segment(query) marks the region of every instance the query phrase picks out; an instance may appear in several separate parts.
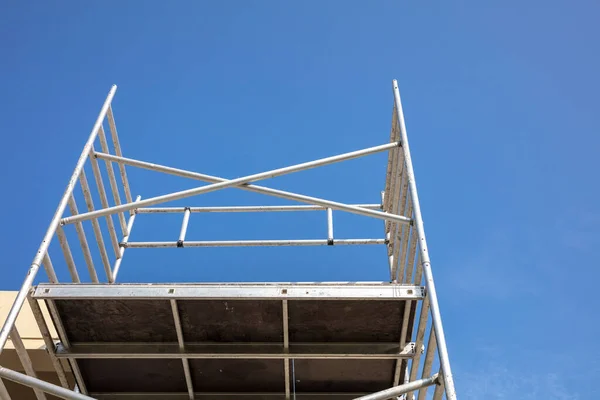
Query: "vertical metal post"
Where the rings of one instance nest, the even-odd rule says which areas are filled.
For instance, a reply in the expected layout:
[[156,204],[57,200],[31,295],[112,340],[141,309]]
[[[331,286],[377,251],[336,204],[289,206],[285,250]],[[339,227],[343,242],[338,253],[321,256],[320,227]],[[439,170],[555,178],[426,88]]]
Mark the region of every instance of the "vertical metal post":
[[68,268],[72,279],[73,283],[80,283],[80,281],[76,267],[74,261],[66,236],[62,227],[58,225],[56,232],[59,242],[61,248]]
[[[122,261],[126,247],[125,246],[127,243],[131,234],[133,225],[137,214],[135,212],[130,215],[127,226],[127,230],[125,235],[120,245],[117,261],[116,259],[113,269],[112,276],[110,280],[110,284],[116,282],[117,277]],[[138,195],[135,200],[136,202],[140,200],[141,196]]]
[[[391,239],[391,235],[388,231],[387,225],[388,227],[387,221],[383,221],[384,230],[385,238],[384,238],[387,242],[386,244],[388,260],[388,267],[390,275],[390,281],[393,281],[392,273],[393,263],[393,242]],[[388,194],[386,194],[386,191],[381,191],[381,202],[383,210],[385,211],[387,198],[388,198]],[[387,180],[386,185],[387,187]]]
[[[75,223],[76,232],[81,246],[84,257],[90,276],[92,283],[98,283],[98,279],[88,244],[83,227],[82,223]],[[69,198],[69,208],[72,215],[77,215],[78,211],[76,203],[73,194]]]
[[[287,354],[289,351],[289,328],[288,326],[289,322],[288,303],[287,299],[282,301],[283,313],[283,330],[284,348],[284,352]],[[291,391],[290,384],[290,362],[289,358],[285,358],[284,361],[285,385],[285,399],[289,400]]]
[[50,283],[58,283],[58,279],[55,273],[55,271],[49,255],[48,252],[46,252],[43,259],[43,263],[44,267],[49,279]]
[[[26,374],[34,378],[37,378],[37,376],[31,360],[16,326],[16,325],[11,329],[10,337]],[[38,400],[47,400],[44,392],[37,388],[33,388],[35,395]]]
[[[108,208],[109,206],[107,196],[99,166],[95,153],[94,147],[92,146],[90,157],[90,162],[92,166],[92,169],[101,202],[102,208]],[[112,215],[108,215],[104,218],[106,218],[107,225],[111,241],[115,255],[118,257],[119,252],[119,248],[118,241]]]
[[442,381],[441,384],[437,385],[436,386],[434,392],[433,399],[431,400],[442,400],[444,390],[444,386]]
[[410,243],[410,247],[408,253],[408,257],[406,265],[406,278],[403,283],[409,284],[413,282],[413,276],[415,273],[415,260],[417,248],[417,241],[418,241],[416,229],[411,229]]
[[[178,341],[179,349],[182,353],[185,351],[184,339],[180,317],[176,300],[172,299],[170,301]],[[182,358],[182,360],[185,378],[188,391],[189,399],[194,400],[194,390],[192,382],[191,374],[189,366],[189,362],[187,358]]]
[[397,81],[393,80],[393,86],[394,96],[400,130],[402,148],[404,152],[406,167],[413,206],[414,216],[413,222],[417,230],[419,238],[422,265],[425,276],[433,323],[439,349],[440,362],[446,391],[447,400],[456,400],[456,395],[443,327],[441,319],[441,315],[428,252],[422,216],[417,191],[415,178],[407,135],[399,90]]
[[[111,189],[113,196],[114,201],[117,206],[122,205],[120,195],[116,181],[115,175],[112,163],[105,161]],[[98,133],[98,137],[101,145],[102,151],[105,153],[109,153],[108,145],[104,131],[101,125]],[[117,216],[120,223],[123,234],[125,234],[126,226],[124,215],[121,211]]]
[[415,345],[416,349],[416,353],[412,360],[411,364],[410,375],[410,380],[414,381],[417,377],[421,356],[421,350],[423,347],[425,332],[427,324],[429,308],[429,298],[430,297],[426,296],[422,303],[418,325]]
[[55,344],[52,338],[40,307],[38,301],[28,296],[28,301],[33,314],[39,328],[47,350],[50,359],[57,373],[59,380],[64,388],[69,388],[69,384],[63,367],[55,354]]
[[327,208],[327,219],[328,233],[328,237],[327,241],[328,245],[334,245],[333,223],[333,221],[332,208]]
[[[107,114],[107,118],[109,123],[114,149],[117,156],[122,157],[122,153],[118,137],[114,116],[112,111],[112,107],[109,107]],[[132,199],[130,187],[128,181],[126,172],[124,164],[119,164],[119,168],[122,182],[127,202],[130,203],[133,201]]]
[[[395,188],[398,175],[397,173],[398,169],[399,156],[403,156],[401,149],[396,148],[390,150],[388,153],[388,161],[386,177],[385,198],[383,203],[383,211],[392,213],[392,203],[395,199],[394,194],[396,190]],[[397,126],[397,116],[396,107],[394,103],[392,118],[392,124],[390,132],[390,142],[399,142],[399,132]],[[385,231],[389,233],[391,221],[385,221]]]
[[117,87],[113,85],[106,99],[77,163],[68,185],[59,204],[37,253],[31,265],[27,275],[8,314],[0,333],[0,353],[2,352],[14,323],[21,308],[24,303],[42,262],[42,260],[48,249],[50,242],[56,231],[67,205],[68,199],[71,195],[84,165],[96,136],[116,91]]
[[[432,326],[430,333],[426,353],[422,374],[422,376],[428,376],[431,372],[433,360],[436,348],[436,335]],[[418,400],[425,400],[428,388],[426,387],[419,390]]]
[[[410,225],[404,226],[398,226],[398,233],[400,233],[400,229],[402,229],[402,235],[400,239],[401,247],[400,256],[398,262],[398,271],[397,278],[398,282],[403,283],[404,281],[406,265],[407,258],[408,244],[411,232],[414,228]],[[401,214],[412,215],[412,208],[413,206],[408,195],[406,198],[407,203],[406,207]]]
[[[398,214],[399,206],[403,187],[402,183],[405,179],[403,160],[401,149],[397,149],[398,153],[394,165],[394,170],[392,174],[393,183],[391,185],[391,190],[389,194],[390,199],[389,212],[393,214]],[[398,247],[400,244],[398,241],[398,230],[402,231],[402,226],[392,221],[386,221],[390,223],[387,225],[386,232],[390,245],[388,255],[391,267],[390,274],[390,280],[395,282],[396,280],[398,259]]]
[[[98,219],[92,219],[92,225],[101,257],[105,272],[105,273],[109,282],[112,275],[110,267],[110,263],[104,242],[102,233]],[[87,208],[89,212],[93,212],[95,208],[91,194],[88,182],[84,170],[82,170],[80,176],[80,181],[82,190]]]
[[4,383],[2,378],[0,378],[0,400],[11,400],[11,397]]
[[180,232],[179,238],[177,242],[177,247],[184,247],[184,242],[188,226],[190,215],[191,212],[189,207],[186,207],[185,209]]
[[[54,300],[47,300],[47,304],[48,310],[53,320],[58,334],[61,340],[60,344],[65,350],[69,350],[70,346],[70,342],[61,321],[60,316],[56,307]],[[67,358],[68,361],[76,381],[77,386],[80,388],[81,393],[88,395],[88,392],[79,368],[77,359],[73,358]]]

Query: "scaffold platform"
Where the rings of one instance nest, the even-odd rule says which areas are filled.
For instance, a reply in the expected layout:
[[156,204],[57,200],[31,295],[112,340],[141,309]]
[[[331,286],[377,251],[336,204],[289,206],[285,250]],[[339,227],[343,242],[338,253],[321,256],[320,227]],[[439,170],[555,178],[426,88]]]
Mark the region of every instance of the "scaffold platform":
[[[406,300],[421,300],[424,295],[424,288],[410,285],[374,284],[340,284],[330,285],[281,283],[277,284],[106,285],[39,285],[32,297],[46,302],[63,343],[68,343],[68,349],[59,347],[56,357],[70,359],[77,363],[87,390],[96,398],[118,398],[119,394],[134,392],[185,393],[187,388],[182,360],[187,360],[191,382],[200,397],[250,395],[285,399],[285,387],[293,380],[296,396],[328,396],[332,393],[348,399],[389,388],[393,383],[396,362],[400,357],[409,358],[415,354],[414,344],[404,339],[405,345],[400,349],[401,327]],[[293,366],[283,367],[286,361],[293,360]],[[414,303],[409,312],[414,315]]]
[[[0,366],[0,399],[12,400],[3,380],[32,387],[38,400],[57,398],[113,400],[156,399],[227,399],[260,400],[291,399],[336,400],[419,399],[457,399],[453,381],[423,225],[397,81],[393,81],[392,125],[388,142],[365,149],[233,179],[227,179],[122,156],[111,104],[117,88],[111,88],[56,212],[0,334],[0,350],[10,338],[27,373],[22,373]],[[118,276],[127,248],[175,248],[259,246],[341,246],[377,245],[386,247],[388,255],[378,262],[389,271],[389,282],[182,283],[119,283]],[[377,203],[365,204],[344,203],[256,185],[257,181],[382,152],[388,152],[387,175]],[[327,235],[319,239],[189,241],[187,233],[191,213],[213,212],[297,212],[322,211],[327,217]],[[26,351],[18,346],[20,340],[15,321],[25,301],[30,304],[61,385],[39,380]],[[294,201],[301,204],[253,206],[173,207],[154,206],[227,188],[246,190]],[[125,168],[141,168],[209,183],[202,186],[149,198],[133,197]],[[333,209],[382,220],[382,238],[337,238],[333,233]],[[182,219],[179,235],[168,241],[130,241],[136,218],[150,218],[155,212]],[[92,253],[83,224],[91,224],[98,250]],[[50,258],[49,245],[56,238],[63,256]],[[80,213],[74,191],[78,187],[84,197],[86,210]],[[72,282],[59,282],[55,269],[68,270]],[[49,281],[33,285],[39,268],[43,267]],[[95,185],[92,189],[84,172],[86,163],[93,172]],[[92,282],[82,282],[78,266],[84,265]],[[60,341],[52,341],[50,327],[55,328]],[[48,308],[50,318],[43,317],[41,307]],[[112,147],[103,127],[107,122]],[[104,186],[103,175],[108,177],[109,187]]]

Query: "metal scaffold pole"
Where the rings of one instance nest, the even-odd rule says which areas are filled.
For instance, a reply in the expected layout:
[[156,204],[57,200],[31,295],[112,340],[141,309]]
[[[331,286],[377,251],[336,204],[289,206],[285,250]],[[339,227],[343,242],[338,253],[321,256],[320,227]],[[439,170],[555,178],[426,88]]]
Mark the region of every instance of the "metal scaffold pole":
[[[112,104],[117,86],[112,87],[102,107],[36,255],[0,331],[0,353],[6,347],[15,352],[23,368],[0,366],[0,400],[16,400],[15,387],[28,386],[38,400],[54,396],[66,399],[201,399],[263,397],[291,400],[337,398],[362,400],[430,398],[434,386],[433,399],[457,400],[425,233],[398,85],[394,79],[392,127],[387,143],[230,179],[126,157],[118,135]],[[366,259],[356,255],[351,263],[341,257],[350,246],[375,246],[381,248],[381,260],[368,259],[362,268],[384,267],[385,281],[249,282],[204,282],[195,275],[210,269],[228,271],[218,257],[200,263],[193,253],[233,252],[232,248],[294,247],[293,252],[315,246],[313,261],[332,260],[340,275],[355,268]],[[259,181],[381,153],[388,155],[384,189],[374,198],[343,202],[254,184]],[[312,236],[283,236],[279,231],[265,238],[241,237],[242,213],[302,213],[302,217],[316,213],[322,217]],[[225,189],[249,191],[281,200],[273,204],[219,204],[194,203],[198,196]],[[27,329],[16,330],[23,320],[19,313],[31,313],[41,333],[35,351],[42,342],[53,373],[36,369],[37,355],[29,354]],[[190,180],[192,189],[159,193],[163,180],[144,180],[133,195],[129,179],[136,180],[136,168]],[[186,274],[194,283],[139,282],[131,277],[153,268],[162,273]],[[204,229],[208,213],[229,215],[223,237],[198,236],[198,225]],[[347,214],[380,221],[384,231],[377,235],[359,225],[348,231]],[[160,266],[162,258],[149,256],[135,263],[137,253],[180,252]],[[278,270],[292,273],[298,268],[288,256]],[[259,268],[264,260],[245,257],[242,267]],[[37,273],[43,264],[49,281],[36,283]],[[145,221],[162,218],[173,223],[157,226]],[[336,257],[319,256],[328,251]],[[56,237],[56,250],[49,244]]]
[[413,202],[414,224],[417,230],[422,269],[425,276],[427,289],[430,300],[430,306],[435,333],[439,349],[439,357],[448,400],[455,400],[456,396],[450,364],[437,296],[425,234],[413,167],[399,90],[397,81],[393,80],[393,89],[398,121],[400,127],[401,141],[403,151],[406,165],[411,196]]

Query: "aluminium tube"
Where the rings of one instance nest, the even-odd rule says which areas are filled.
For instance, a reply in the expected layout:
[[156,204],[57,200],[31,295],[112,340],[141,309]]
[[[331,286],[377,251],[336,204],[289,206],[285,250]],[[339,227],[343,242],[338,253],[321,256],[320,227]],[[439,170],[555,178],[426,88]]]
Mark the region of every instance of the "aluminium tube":
[[[98,219],[93,219],[91,222],[99,251],[101,256],[102,263],[108,280],[110,280],[112,273],[110,267],[110,263],[106,249],[100,225]],[[95,208],[90,189],[89,184],[87,180],[86,175],[83,169],[80,175],[80,183],[83,194],[88,211],[93,211]]]
[[[189,209],[191,213],[234,213],[267,212],[284,212],[307,211],[312,211],[327,210],[328,207],[313,205],[292,205],[270,206],[262,206],[215,206],[193,207],[161,207],[141,208],[134,210],[138,214],[167,213],[183,213]],[[381,204],[353,204],[350,206],[376,210],[381,209]]]
[[439,356],[447,397],[448,400],[456,400],[456,395],[443,327],[439,305],[431,267],[418,195],[405,123],[397,80],[393,80],[393,90],[400,128],[401,142],[405,157],[406,170],[408,177],[411,196],[413,202],[414,222],[419,238],[422,267],[426,278],[426,285],[430,302],[431,313],[439,350]]
[[[185,242],[185,247],[248,247],[271,246],[315,246],[328,245],[328,240],[319,239],[315,240],[307,239],[299,240],[240,240],[218,241],[189,241]],[[159,248],[180,247],[177,242],[173,241],[171,242],[133,242],[125,243],[123,241],[120,245],[126,248]],[[374,245],[385,244],[386,239],[338,239],[334,242],[338,245]]]
[[[396,157],[393,151],[390,151],[388,155],[388,160],[386,170],[386,182],[383,193],[387,194],[386,195],[383,204],[384,211],[388,212],[391,198],[388,194],[392,193],[391,186],[393,181],[392,176],[392,171],[394,171],[394,165]],[[390,142],[398,142],[399,140],[398,130],[396,129],[397,121],[397,114],[394,106],[392,114],[392,124],[390,132]]]
[[49,282],[52,283],[58,283],[58,279],[55,273],[55,271],[52,262],[48,253],[49,252],[46,252],[43,259],[43,265],[48,276]]
[[[92,282],[95,283],[99,282],[92,258],[90,250],[83,227],[82,223],[80,222],[75,224],[76,231],[88,270]],[[79,213],[74,196],[71,194],[68,204],[72,215],[76,215]]]
[[[10,335],[11,340],[22,365],[27,375],[32,377],[37,378],[36,372],[34,368],[30,357],[26,349],[22,339],[19,333],[16,324],[12,329]],[[34,394],[38,400],[47,400],[44,392],[39,389],[34,388]]]
[[[118,187],[115,176],[115,175],[112,163],[106,162],[106,168],[109,179],[110,186],[115,204],[118,206],[122,204]],[[109,150],[104,130],[102,126],[101,126],[98,133],[98,136],[103,152],[109,153]],[[117,218],[119,221],[123,234],[125,234],[126,228],[126,222],[123,213],[118,213]]]
[[12,400],[12,399],[1,377],[0,379],[0,400]]
[[54,342],[43,314],[38,302],[30,296],[27,297],[33,315],[36,321],[46,348],[46,350],[61,384],[64,388],[69,388],[69,385],[63,366],[55,355],[55,344]]
[[334,239],[333,222],[333,218],[332,209],[328,207],[327,212],[327,223],[328,231],[327,240],[329,245],[334,245]]
[[[289,354],[289,315],[288,300],[282,300],[282,304],[283,336],[284,352]],[[285,357],[284,362],[285,384],[285,398],[289,400],[290,394],[290,359]]]
[[[107,112],[107,117],[111,134],[114,149],[117,156],[122,156],[122,153],[117,131],[113,113],[110,106]],[[133,202],[130,188],[126,172],[124,165],[119,165],[120,174],[127,202]]]
[[81,394],[75,392],[39,379],[31,377],[25,374],[20,373],[4,367],[0,366],[0,377],[7,379],[12,381],[32,388],[36,388],[48,393],[64,399],[73,400],[95,400],[94,398]]
[[[119,248],[118,258],[115,262],[112,273],[112,277],[110,279],[109,283],[115,283],[123,259],[126,246],[122,245],[127,243],[131,234],[136,215],[138,214],[134,213],[130,215],[130,216],[128,221],[126,235],[124,236]],[[142,197],[138,195],[135,201],[138,202]]]
[[[138,203],[129,203],[79,215],[65,218],[62,221],[63,224],[95,218],[109,214],[125,212],[135,208],[153,205],[206,193],[240,185],[251,182],[275,177],[310,169],[372,154],[388,150],[400,145],[397,143],[389,143],[372,147],[303,163],[267,171],[217,183],[207,185],[172,193],[143,200]],[[401,222],[405,222],[404,218]],[[371,212],[376,211],[367,210]]]
[[[172,298],[170,301],[178,343],[178,345],[180,352],[185,352],[185,344],[183,334],[181,321],[178,309],[177,300]],[[188,391],[188,395],[190,400],[194,400],[194,391],[189,362],[187,358],[182,358],[182,364],[184,371],[185,380]]]
[[60,225],[56,230],[56,234],[68,268],[72,279],[73,283],[80,283],[79,277],[69,245],[65,234],[63,229]]
[[26,299],[28,292],[31,287],[54,234],[59,226],[62,216],[67,206],[68,200],[72,193],[89,153],[96,136],[116,91],[117,86],[113,85],[107,97],[95,123],[92,129],[89,137],[77,162],[76,166],[54,215],[23,283],[0,331],[0,353],[2,352],[18,314]]
[[353,400],[385,400],[416,390],[436,384],[440,375],[436,374],[428,378],[422,379],[398,386],[394,387],[378,392],[356,398]]
[[402,103],[400,99],[400,92],[398,88],[398,82],[394,79],[393,83],[394,91],[394,100],[396,104],[396,111],[398,114],[398,121],[400,125],[400,137],[404,154],[404,161],[406,164],[406,172],[408,176],[408,183],[413,204],[414,222],[419,238],[419,249],[421,253],[421,261],[425,275],[425,279],[430,302],[431,315],[439,349],[440,361],[444,378],[444,383],[448,400],[456,400],[456,391],[452,377],[452,370],[450,367],[450,360],[448,356],[448,350],[442,324],[442,319],[433,277],[425,233],[417,189],[410,151],[402,107]]
[[[423,366],[422,375],[420,376],[426,376],[431,373],[432,365],[434,360],[434,356],[436,348],[436,335],[432,326],[430,333],[427,345],[426,354]],[[420,400],[425,400],[427,393],[427,388],[420,388],[417,399]]]
[[177,243],[177,247],[184,247],[184,243],[187,230],[189,222],[190,213],[190,209],[186,207],[183,218],[179,237]]
[[[95,180],[102,207],[103,208],[109,208],[108,200],[97,158],[95,156],[95,151],[92,145],[90,156],[90,162]],[[107,225],[112,246],[116,257],[118,257],[119,253],[119,248],[118,241],[114,224],[113,220],[111,215],[105,217]]]
[[[403,216],[395,215],[383,212],[337,202],[270,188],[262,186],[248,184],[244,184],[237,187],[241,189],[269,195],[276,197],[292,200],[325,207],[329,207],[333,209],[376,218],[383,220],[394,220],[403,223],[411,223],[410,219]],[[119,157],[103,153],[96,153],[97,158],[125,164],[137,167],[183,177],[204,181],[213,182],[228,182],[227,179],[165,166],[152,163]],[[66,224],[73,222],[65,219],[60,222]]]

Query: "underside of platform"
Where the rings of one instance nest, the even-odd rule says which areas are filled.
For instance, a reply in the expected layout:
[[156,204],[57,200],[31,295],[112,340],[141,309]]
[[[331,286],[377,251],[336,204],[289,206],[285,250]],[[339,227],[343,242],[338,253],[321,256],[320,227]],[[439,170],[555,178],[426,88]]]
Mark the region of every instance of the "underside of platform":
[[[98,399],[171,398],[187,398],[186,363],[189,370],[189,379],[198,399],[239,397],[252,400],[285,398],[286,386],[302,398],[348,399],[392,387],[397,363],[402,363],[402,375],[405,370],[405,361],[416,353],[408,335],[401,341],[401,328],[407,300],[423,299],[425,290],[421,286],[374,283],[370,284],[285,284],[91,285],[39,285],[32,296],[47,303],[61,340],[56,352],[58,358],[68,358],[79,372],[79,385]],[[409,319],[413,324],[416,302],[412,301]]]
[[[10,393],[16,384],[33,388],[36,400],[49,400],[51,395],[70,400],[141,399],[339,399],[382,400],[402,396],[426,400],[433,385],[433,400],[457,400],[455,392],[418,195],[398,85],[393,81],[394,103],[389,141],[378,145],[230,179],[123,156],[111,104],[117,88],[112,86],[92,129],[38,251],[0,331],[0,353],[10,339],[23,369],[15,370],[0,364],[0,399],[20,399]],[[364,268],[388,268],[389,282],[166,284],[120,284],[124,254],[163,247],[188,254],[201,247],[343,246],[382,245],[382,260],[369,260]],[[260,185],[260,181],[384,152],[388,154],[385,184],[375,203],[344,202]],[[317,213],[323,216],[322,234],[314,237],[246,239],[226,236],[223,240],[199,240],[198,231],[188,231],[192,214],[213,213]],[[15,324],[25,303],[30,305],[59,384],[40,380]],[[295,203],[223,205],[199,204],[192,198],[225,189],[245,190]],[[125,167],[146,170],[196,181],[193,188],[169,192],[153,197],[141,197],[162,190],[153,180],[140,181],[133,193]],[[340,212],[381,220],[382,234],[347,238],[334,221]],[[139,227],[139,219],[152,219],[156,213],[180,223],[179,234],[170,234],[159,224],[153,229]],[[49,282],[34,286],[43,267]],[[146,241],[137,241],[140,228],[148,233]],[[41,305],[47,307],[51,318],[44,317]],[[346,267],[339,259],[340,272]],[[67,275],[72,283],[62,283]],[[171,203],[188,199],[190,203]]]

